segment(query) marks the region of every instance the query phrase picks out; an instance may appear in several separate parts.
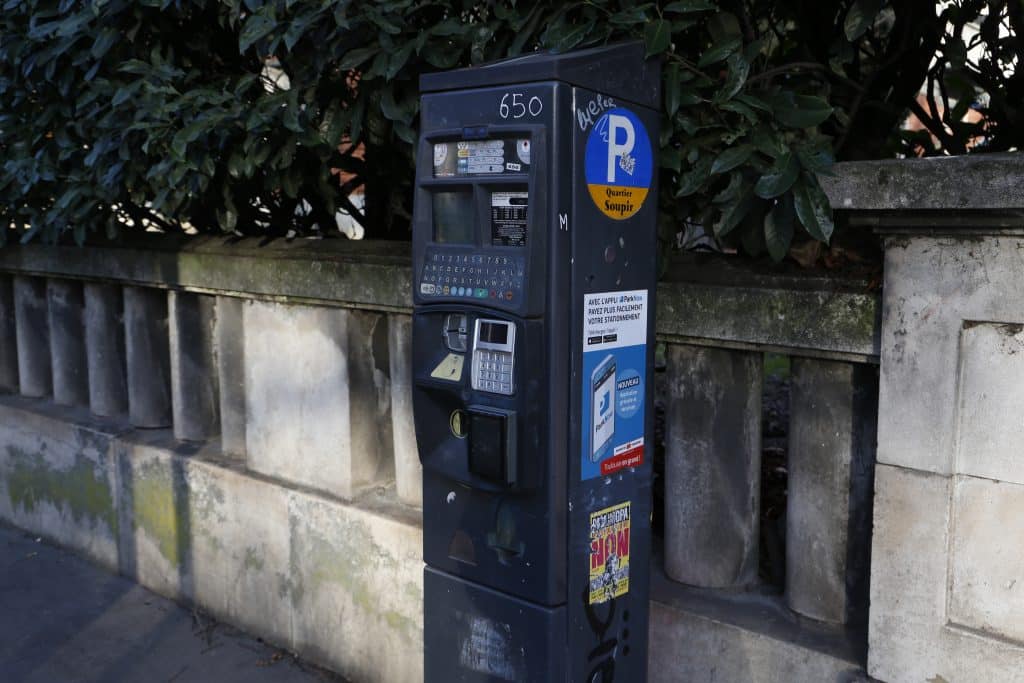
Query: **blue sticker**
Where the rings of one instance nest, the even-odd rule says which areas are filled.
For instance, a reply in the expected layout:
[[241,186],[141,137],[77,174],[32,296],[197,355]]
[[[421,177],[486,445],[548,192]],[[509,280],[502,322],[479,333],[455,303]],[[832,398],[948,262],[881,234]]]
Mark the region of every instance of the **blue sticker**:
[[584,480],[613,473],[622,469],[641,466],[644,462],[645,390],[647,315],[647,290],[587,294],[584,300],[582,415],[582,431],[581,476]]
[[654,172],[654,155],[646,130],[639,118],[628,109],[616,108],[605,112],[597,121],[587,140],[584,167],[587,186],[594,203],[604,215],[617,220],[628,219],[638,212],[649,194]]

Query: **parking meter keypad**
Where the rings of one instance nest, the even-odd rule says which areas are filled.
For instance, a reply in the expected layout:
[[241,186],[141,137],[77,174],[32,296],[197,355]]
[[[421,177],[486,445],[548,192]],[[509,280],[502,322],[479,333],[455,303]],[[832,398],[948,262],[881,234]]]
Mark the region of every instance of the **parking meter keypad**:
[[420,294],[425,296],[454,298],[458,299],[499,301],[515,305],[522,299],[525,273],[525,257],[516,256],[470,253],[452,253],[448,250],[428,249],[418,287]]

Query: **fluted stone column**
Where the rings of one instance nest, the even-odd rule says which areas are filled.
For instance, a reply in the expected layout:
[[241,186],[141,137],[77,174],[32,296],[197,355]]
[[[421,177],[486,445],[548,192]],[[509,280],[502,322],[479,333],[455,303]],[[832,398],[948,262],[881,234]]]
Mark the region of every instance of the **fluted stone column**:
[[49,339],[49,323],[47,309],[46,281],[41,278],[26,276],[15,276],[13,286],[16,327],[19,386],[20,394],[29,397],[42,397],[52,395],[52,374]]
[[87,358],[90,409],[94,414],[107,417],[126,414],[128,410],[128,396],[126,372],[125,337],[122,289],[119,285],[100,283],[86,283],[84,287],[85,313],[85,334]]
[[170,362],[167,311],[167,293],[161,290],[138,287],[124,287],[124,309],[126,356],[130,423],[137,427],[146,428],[170,427],[172,423],[172,408],[170,384]]
[[669,393],[666,417],[665,511],[665,563],[668,576],[683,583],[705,587],[741,587],[755,583],[758,570],[761,431],[762,355],[757,353],[681,345],[668,346]]
[[834,623],[846,623],[851,604],[865,603],[871,532],[870,515],[877,407],[877,368],[843,362],[793,358],[791,383],[786,548],[786,599],[791,609],[811,618]]
[[419,459],[413,418],[412,399],[412,349],[411,344],[412,322],[411,315],[393,314],[389,316],[389,345],[391,388],[391,412],[394,447],[396,487],[398,498],[409,505],[422,506],[422,467]]
[[0,274],[0,391],[17,392],[19,387],[18,368],[16,319],[15,317],[13,285],[11,277],[5,274]]
[[47,281],[48,311],[50,334],[50,347],[53,381],[53,396],[56,404],[71,406],[88,406],[89,400],[84,318],[84,302],[82,284],[78,281],[59,279],[51,279]]
[[246,453],[245,376],[243,308],[246,304],[244,299],[233,297],[217,296],[217,304],[215,334],[216,339],[220,418],[222,451],[229,456],[244,458]]
[[176,438],[189,441],[203,441],[216,436],[219,432],[218,373],[214,349],[214,327],[216,316],[216,297],[194,293],[171,291],[168,296],[171,372],[171,385],[174,433]]

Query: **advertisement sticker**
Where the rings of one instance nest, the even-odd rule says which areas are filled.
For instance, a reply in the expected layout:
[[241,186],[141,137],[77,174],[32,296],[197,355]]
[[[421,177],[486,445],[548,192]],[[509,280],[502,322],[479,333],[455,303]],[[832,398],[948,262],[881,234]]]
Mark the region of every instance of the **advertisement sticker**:
[[631,505],[629,501],[590,514],[590,551],[589,604],[593,605],[603,603],[628,593],[629,587]]
[[644,461],[644,411],[648,290],[585,294],[584,305],[582,414],[582,432],[581,476],[583,480],[612,474],[621,469],[640,466]]

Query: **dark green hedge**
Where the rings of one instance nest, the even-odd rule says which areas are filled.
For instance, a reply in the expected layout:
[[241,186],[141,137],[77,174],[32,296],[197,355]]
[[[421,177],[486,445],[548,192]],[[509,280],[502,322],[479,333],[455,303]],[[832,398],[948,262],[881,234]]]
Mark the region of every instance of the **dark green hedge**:
[[[566,50],[630,38],[644,39],[649,52],[664,59],[664,122],[661,142],[662,236],[670,242],[687,219],[711,227],[721,240],[782,259],[795,236],[828,241],[834,226],[815,174],[828,172],[836,149],[846,156],[889,155],[925,142],[899,133],[898,126],[937,54],[949,47],[949,16],[937,16],[934,2],[695,0],[655,3],[599,0],[546,2],[235,0],[5,0],[0,21],[0,221],[51,241],[70,230],[80,243],[93,230],[115,233],[129,225],[275,235],[330,226],[354,185],[366,185],[368,235],[394,237],[407,235],[412,144],[417,134],[418,76],[423,71],[446,69],[537,49]],[[938,78],[961,103],[970,102],[980,86],[962,58],[960,72]],[[978,131],[945,124],[939,115],[934,127],[948,133],[934,149],[952,148]],[[284,91],[265,82],[264,68],[270,58],[279,63],[292,84]],[[977,17],[981,4],[1013,9],[1013,3],[972,3],[954,1],[958,22]],[[338,149],[348,136],[366,145],[367,161]],[[356,176],[342,188],[333,170],[344,169]],[[946,118],[963,111],[950,105]]]

